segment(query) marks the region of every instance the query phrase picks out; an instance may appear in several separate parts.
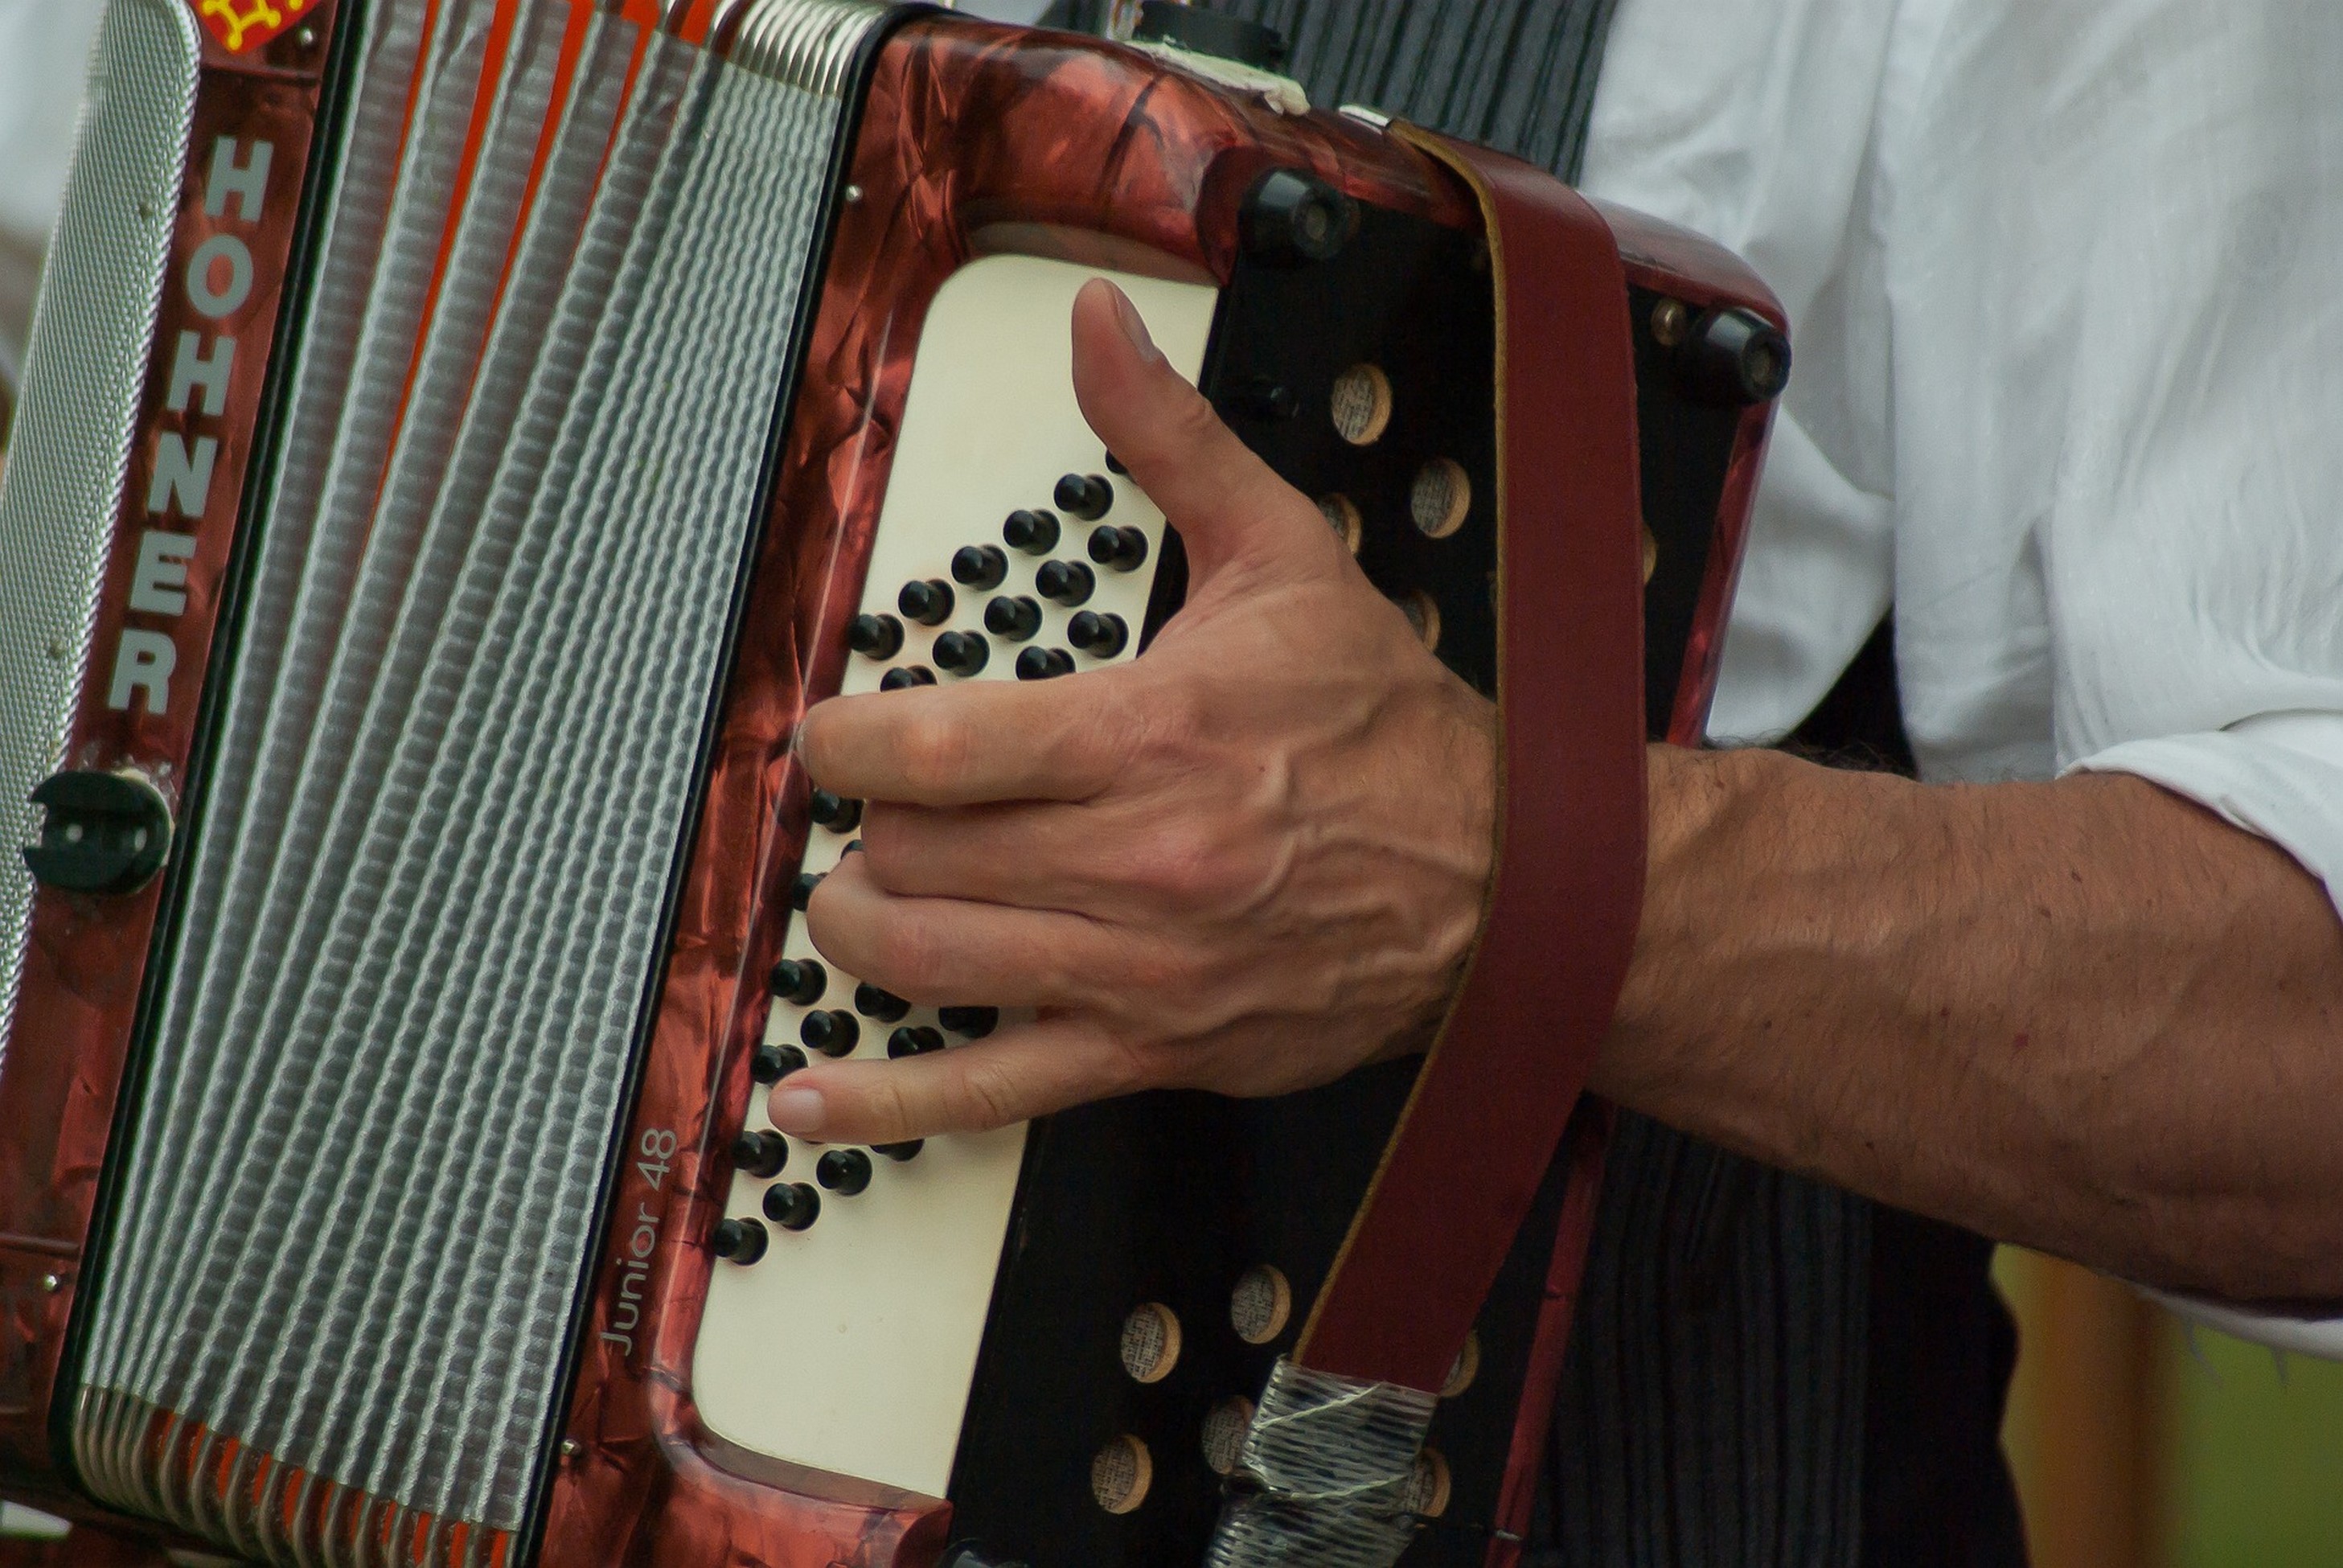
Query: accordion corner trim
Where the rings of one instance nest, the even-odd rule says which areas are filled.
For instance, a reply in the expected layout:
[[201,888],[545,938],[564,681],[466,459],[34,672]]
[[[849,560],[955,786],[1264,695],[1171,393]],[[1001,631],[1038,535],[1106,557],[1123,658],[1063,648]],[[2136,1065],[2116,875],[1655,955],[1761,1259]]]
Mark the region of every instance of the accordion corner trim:
[[190,0],[207,32],[227,53],[239,55],[263,48],[298,25],[317,5],[317,0]]

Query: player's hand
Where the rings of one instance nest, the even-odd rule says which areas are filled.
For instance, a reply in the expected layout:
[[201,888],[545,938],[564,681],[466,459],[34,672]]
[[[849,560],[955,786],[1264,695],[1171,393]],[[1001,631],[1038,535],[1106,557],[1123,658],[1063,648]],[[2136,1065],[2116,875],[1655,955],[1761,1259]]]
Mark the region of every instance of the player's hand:
[[1404,617],[1370,584],[1315,507],[1256,459],[1153,348],[1134,309],[1112,286],[1095,280],[1078,297],[1073,318],[1075,385],[1088,421],[1183,537],[1192,570],[1188,603],[1137,661],[1043,683],[984,682],[839,699],[809,715],[799,742],[815,782],[867,803],[862,840],[815,892],[807,918],[819,950],[843,970],[916,1002],[1038,1009],[1037,1018],[969,1046],[895,1061],[824,1063],[796,1072],[773,1091],[771,1119],[783,1131],[832,1141],[882,1142],[992,1127],[1148,1087],[1192,1087],[1255,1096],[1311,1087],[1423,1042],[1454,986],[1482,912],[1493,852],[1494,710],[1423,648]]

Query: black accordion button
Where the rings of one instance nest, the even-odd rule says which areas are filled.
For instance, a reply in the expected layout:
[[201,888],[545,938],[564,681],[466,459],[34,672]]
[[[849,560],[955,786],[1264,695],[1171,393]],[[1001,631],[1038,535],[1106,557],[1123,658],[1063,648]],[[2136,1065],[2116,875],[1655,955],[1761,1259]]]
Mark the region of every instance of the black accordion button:
[[1088,538],[1087,552],[1093,562],[1119,572],[1127,573],[1137,569],[1148,558],[1149,546],[1145,534],[1137,528],[1107,526],[1095,529]]
[[1053,498],[1058,508],[1087,521],[1095,521],[1106,516],[1115,502],[1111,482],[1102,476],[1070,474],[1058,480]]
[[736,1169],[739,1173],[760,1180],[769,1180],[779,1175],[786,1166],[789,1150],[787,1139],[776,1131],[743,1131],[733,1142],[733,1157]]
[[1016,663],[1016,673],[1019,679],[1030,681],[1049,679],[1072,674],[1075,668],[1071,655],[1061,649],[1030,648],[1021,653]]
[[1074,616],[1068,625],[1067,638],[1073,648],[1092,657],[1102,659],[1114,658],[1122,652],[1129,643],[1128,625],[1118,616],[1084,610]]
[[831,792],[817,789],[810,793],[809,818],[815,825],[838,832],[850,832],[860,824],[862,809],[861,801],[845,799]]
[[1049,511],[1021,509],[1011,514],[1003,526],[1003,538],[1012,548],[1027,555],[1046,555],[1057,548],[1061,536],[1061,525],[1057,517]]
[[998,588],[1006,579],[1008,566],[1007,556],[998,546],[976,545],[962,548],[954,554],[950,565],[952,580],[967,588],[986,591]]
[[912,665],[889,670],[880,682],[883,691],[894,691],[914,687],[936,685],[937,678],[932,671],[923,666]]
[[1004,640],[1014,642],[1027,641],[1040,630],[1042,621],[1042,612],[1038,602],[1027,596],[993,598],[986,608],[984,620],[987,630]]
[[859,1026],[852,1014],[837,1009],[809,1013],[800,1025],[800,1039],[808,1048],[831,1058],[844,1057],[853,1052],[859,1039]]
[[962,678],[970,678],[980,673],[989,662],[990,646],[982,635],[951,630],[937,638],[933,651],[936,663],[948,672]]
[[1036,586],[1042,597],[1067,608],[1079,608],[1091,598],[1095,590],[1095,575],[1089,567],[1081,563],[1052,560],[1043,564],[1037,572]]
[[809,908],[810,899],[824,879],[824,873],[800,873],[792,885],[791,900],[793,908],[800,912]]
[[939,1020],[944,1029],[965,1038],[977,1039],[989,1036],[998,1028],[1001,1010],[990,1007],[956,1006],[940,1009]]
[[924,579],[907,583],[899,594],[898,608],[905,618],[929,627],[940,625],[950,617],[957,600],[950,585],[940,579]]
[[795,1046],[766,1044],[753,1052],[750,1060],[750,1073],[753,1081],[759,1084],[771,1085],[808,1065],[808,1059],[803,1050]]
[[911,1026],[895,1029],[889,1038],[888,1050],[890,1057],[897,1060],[942,1050],[947,1044],[941,1033],[935,1029],[923,1026]]
[[910,1002],[876,985],[866,982],[858,985],[855,995],[855,1008],[858,1012],[882,1023],[896,1023],[906,1016],[910,1010]]
[[855,1196],[866,1191],[870,1182],[873,1168],[869,1155],[860,1150],[833,1149],[823,1153],[817,1164],[816,1178],[822,1187],[844,1196]]
[[817,960],[805,959],[782,960],[773,967],[769,979],[771,990],[776,999],[794,1005],[809,1006],[820,1000],[828,988],[828,975],[824,966]]
[[904,641],[904,628],[894,616],[880,614],[865,614],[857,617],[850,626],[849,645],[855,652],[878,660],[892,658],[901,650]]
[[820,1194],[811,1186],[802,1183],[780,1183],[768,1189],[763,1199],[763,1210],[768,1219],[786,1231],[801,1231],[809,1228],[818,1220],[820,1211]]
[[924,1147],[924,1141],[914,1140],[905,1142],[874,1145],[874,1151],[887,1158],[899,1162],[907,1162],[916,1158]]
[[752,1219],[726,1219],[716,1226],[711,1240],[711,1246],[717,1256],[738,1265],[746,1266],[759,1261],[768,1251],[769,1235],[764,1225]]

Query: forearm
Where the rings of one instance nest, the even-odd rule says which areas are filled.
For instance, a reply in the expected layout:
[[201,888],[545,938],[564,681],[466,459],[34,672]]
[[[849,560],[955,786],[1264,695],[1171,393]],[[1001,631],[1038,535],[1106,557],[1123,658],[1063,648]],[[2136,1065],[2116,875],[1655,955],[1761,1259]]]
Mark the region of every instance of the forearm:
[[1654,749],[1652,872],[1638,952],[1597,1087],[1624,1104],[1764,1160],[1821,1175],[1867,1194],[2147,1282],[2236,1298],[2343,1299],[2343,1143],[2333,1131],[2343,1100],[2343,932],[2322,889],[2281,851],[2138,779],[2086,777],[2049,783],[1944,788],[1818,768],[1775,752],[1704,754]]

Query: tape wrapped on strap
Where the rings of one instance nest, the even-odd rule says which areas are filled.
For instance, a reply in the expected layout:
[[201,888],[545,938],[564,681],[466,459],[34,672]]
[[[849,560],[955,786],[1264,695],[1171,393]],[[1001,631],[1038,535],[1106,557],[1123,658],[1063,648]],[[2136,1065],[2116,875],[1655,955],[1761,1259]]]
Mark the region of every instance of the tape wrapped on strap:
[[1364,1382],[1313,1371],[1282,1359],[1274,1369],[1242,1450],[1241,1462],[1209,1555],[1210,1568],[1391,1568],[1413,1537],[1418,1521],[1410,1507],[1417,1462],[1436,1408],[1435,1396],[1393,1384]]

